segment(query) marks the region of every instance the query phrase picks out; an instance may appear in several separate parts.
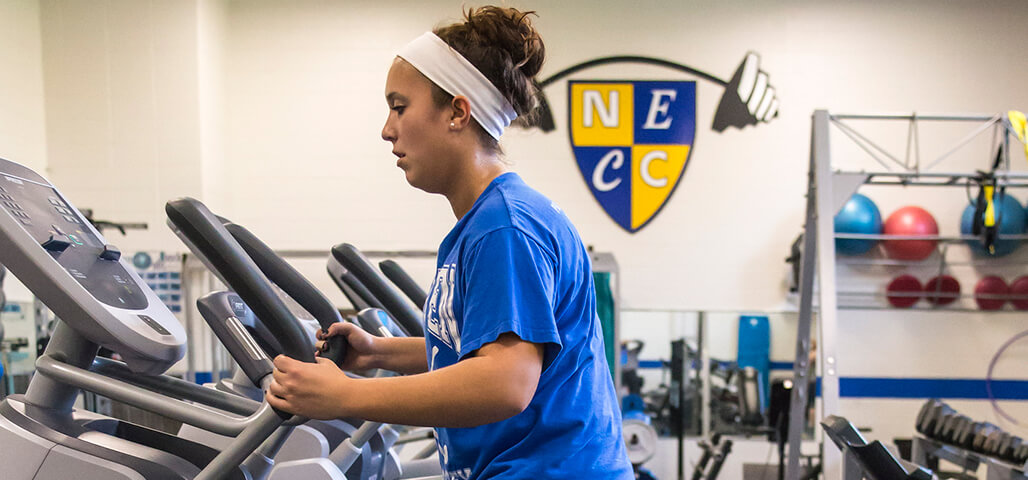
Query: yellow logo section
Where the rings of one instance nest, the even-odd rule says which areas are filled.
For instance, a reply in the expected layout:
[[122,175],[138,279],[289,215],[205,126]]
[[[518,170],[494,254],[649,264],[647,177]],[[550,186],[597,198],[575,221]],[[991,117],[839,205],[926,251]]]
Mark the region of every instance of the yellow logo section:
[[690,145],[637,145],[632,148],[632,207],[631,223],[633,229],[639,228],[655,215],[674,189],[688,158]]
[[595,83],[572,84],[572,127],[573,143],[577,146],[631,146],[634,140],[633,107],[633,84]]

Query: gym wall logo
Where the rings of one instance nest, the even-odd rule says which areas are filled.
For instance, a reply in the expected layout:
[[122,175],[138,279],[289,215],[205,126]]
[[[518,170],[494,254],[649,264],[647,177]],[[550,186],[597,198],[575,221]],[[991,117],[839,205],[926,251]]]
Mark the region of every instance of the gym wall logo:
[[[568,82],[568,129],[573,151],[582,176],[594,197],[614,222],[630,233],[635,233],[652,221],[672,196],[689,162],[696,137],[696,81],[646,81],[572,80]],[[671,68],[722,86],[725,90],[714,116],[712,129],[720,133],[731,127],[740,129],[777,118],[779,102],[765,72],[759,69],[759,55],[750,51],[728,82],[687,66],[656,58],[633,56],[606,57],[592,60],[564,69],[539,83],[540,91],[559,80],[582,70],[604,64],[639,63]],[[541,94],[541,106],[536,125],[545,132],[555,131],[555,124],[545,96]]]

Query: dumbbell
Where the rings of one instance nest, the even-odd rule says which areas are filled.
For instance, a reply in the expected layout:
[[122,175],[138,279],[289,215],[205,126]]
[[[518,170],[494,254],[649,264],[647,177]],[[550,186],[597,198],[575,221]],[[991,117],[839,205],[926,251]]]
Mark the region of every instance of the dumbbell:
[[1001,455],[1006,445],[1010,443],[1011,435],[1007,432],[1001,430],[997,440],[994,442],[994,447],[989,454],[997,458],[1001,458]]
[[941,440],[950,444],[958,444],[959,435],[962,430],[971,420],[966,416],[961,414],[956,414],[951,416],[948,421],[944,423]]
[[980,429],[976,432],[972,441],[971,450],[981,453],[985,453],[985,448],[988,437],[999,430],[998,427],[990,423],[982,423]]
[[930,413],[929,432],[930,432],[929,436],[934,439],[944,441],[943,433],[946,423],[950,421],[959,414],[945,403],[943,403],[933,408],[934,415]]
[[1016,458],[1015,454],[1022,444],[1023,440],[1022,438],[1014,435],[1010,435],[1009,440],[1002,445],[1000,450],[999,457],[1004,460],[1009,462],[1016,463]]
[[1028,462],[1028,442],[1022,442],[1021,446],[1015,451],[1014,456],[1014,463],[1019,464],[1023,464]]
[[1010,436],[1009,434],[1002,430],[996,430],[988,436],[983,448],[985,454],[990,456],[997,457],[1002,447],[1003,442],[1008,440]]
[[939,401],[934,401],[929,407],[927,412],[919,427],[919,432],[930,438],[936,438],[935,431],[946,413],[952,413],[954,410],[944,403]]
[[944,414],[942,419],[939,423],[935,424],[935,440],[942,442],[950,443],[950,440],[953,436],[953,430],[954,424],[961,415],[955,411],[953,412]]
[[955,432],[951,444],[964,448],[969,448],[974,434],[975,422],[966,416],[962,416],[962,420]]
[[1002,459],[1008,448],[1012,440],[1012,436],[1007,432],[1002,432],[994,450],[993,455],[997,458]]
[[928,418],[934,406],[941,403],[938,399],[930,399],[924,403],[916,417],[915,426],[916,431],[928,437]]
[[991,455],[991,453],[994,449],[999,437],[1002,432],[998,430],[990,430],[988,434],[984,436],[984,439],[977,451],[982,454],[987,455]]
[[968,450],[974,450],[974,444],[976,440],[981,434],[985,427],[985,422],[973,422],[970,427],[967,433],[967,437],[961,446]]
[[739,128],[763,122],[767,122],[776,117],[778,113],[778,102],[774,88],[769,84],[767,73],[759,69],[760,58],[755,52],[748,52],[746,56],[729,81],[716,111],[712,127],[716,132],[722,132],[729,126]]

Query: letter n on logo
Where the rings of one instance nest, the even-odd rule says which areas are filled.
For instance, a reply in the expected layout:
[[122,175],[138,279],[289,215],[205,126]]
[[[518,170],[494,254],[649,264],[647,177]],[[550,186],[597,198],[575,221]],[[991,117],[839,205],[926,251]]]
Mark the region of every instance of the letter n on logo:
[[573,150],[580,170],[593,195],[611,218],[628,232],[634,233],[649,223],[669,200],[685,170],[695,137],[696,85],[693,81],[668,82],[658,81],[569,81],[569,129]]

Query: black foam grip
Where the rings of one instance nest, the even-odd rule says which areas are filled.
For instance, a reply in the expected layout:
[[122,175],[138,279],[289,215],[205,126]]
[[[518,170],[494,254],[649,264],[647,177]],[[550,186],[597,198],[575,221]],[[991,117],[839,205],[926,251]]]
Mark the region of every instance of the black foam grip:
[[301,361],[314,363],[315,359],[307,337],[298,323],[272,289],[267,278],[222,224],[200,201],[187,197],[167,202],[166,211],[169,219],[200,251],[207,258],[228,284],[279,339],[285,355]]
[[353,245],[343,243],[332,248],[332,255],[337,260],[348,270],[377,298],[381,301],[386,311],[390,313],[410,336],[424,336],[421,318],[421,314],[413,309],[408,301],[400,297],[398,293],[390,287],[382,276]]
[[[224,224],[225,228],[235,238],[258,267],[267,277],[313,316],[326,333],[332,324],[343,320],[332,303],[311,283],[269,247],[244,227],[229,222]],[[341,342],[334,339],[326,344],[319,354],[323,357],[327,358],[338,364],[343,360],[347,347],[345,339],[338,337]]]
[[399,264],[392,260],[385,260],[379,263],[379,267],[386,277],[394,284],[418,307],[423,307],[427,298],[427,294],[421,288]]
[[345,337],[338,335],[333,335],[325,340],[319,351],[319,356],[330,360],[337,365],[341,366],[347,352],[349,345]]

